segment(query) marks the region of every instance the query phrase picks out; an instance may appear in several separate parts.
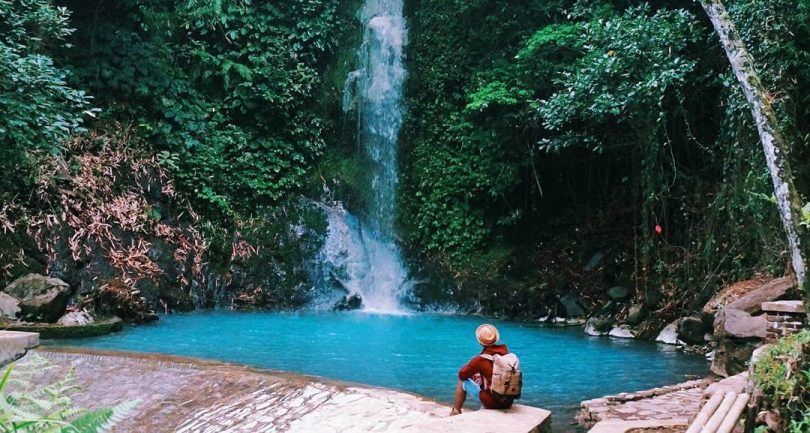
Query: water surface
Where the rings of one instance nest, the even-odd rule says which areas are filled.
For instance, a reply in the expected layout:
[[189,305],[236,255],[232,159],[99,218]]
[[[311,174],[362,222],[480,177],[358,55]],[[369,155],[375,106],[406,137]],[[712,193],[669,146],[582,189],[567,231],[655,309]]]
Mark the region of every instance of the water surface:
[[[452,401],[457,369],[480,350],[473,336],[475,328],[483,320],[476,317],[422,314],[406,315],[383,315],[364,313],[255,313],[220,311],[204,311],[163,316],[158,323],[128,327],[119,333],[97,338],[66,341],[69,345],[99,348],[171,354],[229,361],[258,367],[302,373],[405,390],[448,402]],[[522,403],[552,410],[555,432],[567,430],[580,401],[618,392],[640,390],[684,380],[693,375],[705,375],[709,367],[703,357],[684,354],[668,346],[645,342],[589,337],[584,335],[581,328],[545,328],[530,324],[487,320],[499,327],[502,341],[520,357],[525,380]]]

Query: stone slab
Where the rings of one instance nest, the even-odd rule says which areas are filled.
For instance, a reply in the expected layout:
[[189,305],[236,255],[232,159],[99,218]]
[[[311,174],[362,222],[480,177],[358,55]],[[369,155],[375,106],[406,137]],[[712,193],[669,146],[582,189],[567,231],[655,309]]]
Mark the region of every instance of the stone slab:
[[480,410],[469,412],[465,412],[460,415],[440,419],[425,423],[419,423],[404,429],[402,433],[459,433],[468,432],[491,433],[514,432],[537,433],[551,433],[551,412],[543,409],[521,405],[516,405],[507,410]]
[[803,302],[798,300],[786,300],[784,301],[778,301],[764,302],[761,307],[763,311],[768,312],[777,312],[794,313],[805,314],[806,312],[804,308]]
[[629,421],[687,419],[697,414],[699,410],[704,389],[712,383],[712,379],[700,379],[677,384],[630,393],[624,393],[585,401],[581,402],[581,409],[576,418],[577,422],[583,427],[590,428],[601,422],[610,421]]
[[14,344],[27,349],[31,349],[39,346],[39,333],[2,330],[0,333],[0,345],[10,344]]

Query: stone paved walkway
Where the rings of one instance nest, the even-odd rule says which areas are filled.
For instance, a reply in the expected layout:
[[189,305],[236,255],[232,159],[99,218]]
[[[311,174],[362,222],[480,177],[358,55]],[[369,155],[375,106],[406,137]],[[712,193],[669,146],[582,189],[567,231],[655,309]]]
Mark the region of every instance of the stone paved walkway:
[[589,428],[601,421],[667,420],[676,419],[687,419],[697,414],[699,410],[704,389],[713,382],[708,379],[701,379],[634,393],[624,393],[613,396],[608,396],[582,402],[582,408],[577,417],[577,421],[581,426]]
[[469,412],[457,417],[448,418],[449,407],[415,395],[386,389],[352,385],[292,374],[263,371],[241,366],[176,357],[126,353],[47,348],[33,351],[61,368],[38,379],[43,382],[61,378],[69,368],[75,369],[81,391],[72,397],[75,405],[90,409],[136,399],[141,401],[135,414],[113,430],[118,433],[141,432],[215,433],[304,432],[311,433],[378,432],[436,432],[467,431],[470,423],[507,427],[505,431],[518,432],[545,431],[550,420],[548,411],[524,406],[515,407],[507,413],[500,411],[481,411]]

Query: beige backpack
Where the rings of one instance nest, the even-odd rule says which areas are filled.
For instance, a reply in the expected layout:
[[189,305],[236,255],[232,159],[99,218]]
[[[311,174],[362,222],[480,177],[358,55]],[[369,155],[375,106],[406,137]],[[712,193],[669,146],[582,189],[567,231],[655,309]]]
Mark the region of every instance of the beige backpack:
[[490,355],[482,354],[480,356],[493,362],[493,374],[489,389],[495,397],[518,399],[521,397],[522,383],[522,373],[519,367],[519,359],[515,354],[511,353],[505,355]]

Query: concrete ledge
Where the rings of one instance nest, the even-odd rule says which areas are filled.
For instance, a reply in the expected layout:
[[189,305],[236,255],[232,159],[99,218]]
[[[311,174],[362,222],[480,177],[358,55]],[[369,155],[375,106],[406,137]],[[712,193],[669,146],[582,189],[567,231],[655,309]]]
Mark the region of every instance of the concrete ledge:
[[0,367],[18,359],[24,355],[28,350],[39,346],[39,334],[30,332],[6,331],[0,331]]
[[518,433],[551,433],[551,412],[543,409],[521,405],[515,405],[507,410],[481,410],[465,412],[460,415],[433,420],[429,422],[416,424],[403,430],[403,432],[414,433],[457,433],[468,432],[491,433],[513,432]]
[[602,421],[598,423],[587,432],[589,433],[624,433],[632,429],[640,429],[662,427],[686,427],[688,424],[688,420],[683,418],[668,420],[645,420],[623,421],[618,420]]
[[116,317],[112,317],[89,324],[81,325],[65,325],[40,323],[20,324],[15,324],[7,325],[6,330],[39,333],[42,339],[68,339],[92,337],[106,335],[115,332],[121,331],[123,327],[122,319]]

